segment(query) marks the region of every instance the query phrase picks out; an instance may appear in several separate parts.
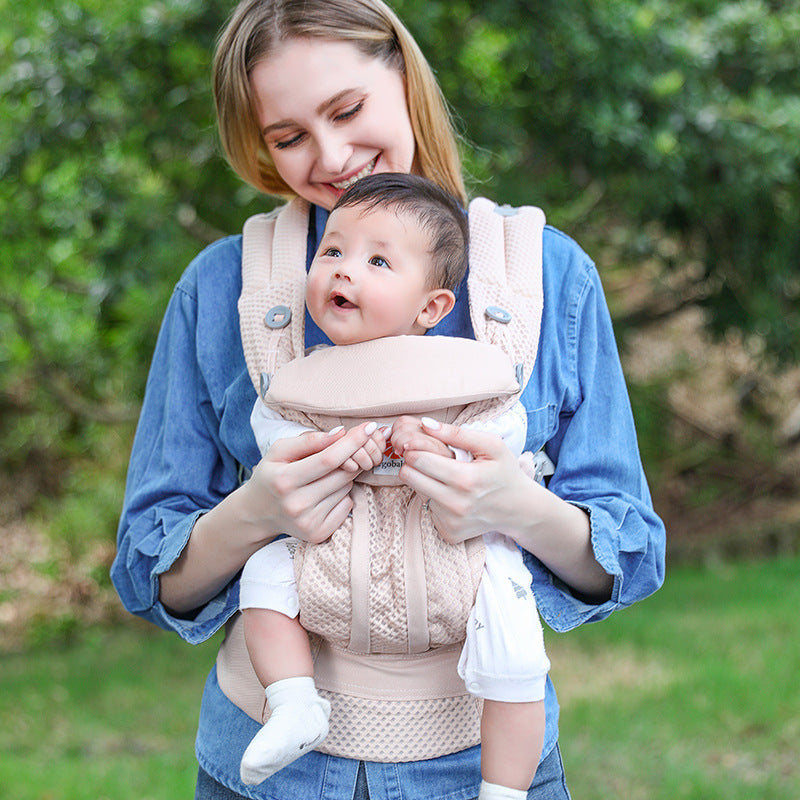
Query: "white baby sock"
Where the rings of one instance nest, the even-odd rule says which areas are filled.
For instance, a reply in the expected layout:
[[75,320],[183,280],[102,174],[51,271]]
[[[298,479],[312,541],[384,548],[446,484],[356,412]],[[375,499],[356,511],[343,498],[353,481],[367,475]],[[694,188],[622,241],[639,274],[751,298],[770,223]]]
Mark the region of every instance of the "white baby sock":
[[279,680],[267,686],[265,692],[271,712],[269,719],[247,747],[241,761],[240,774],[242,782],[249,785],[258,784],[321,743],[328,734],[328,721],[330,713],[330,703],[318,695],[313,678],[305,676]]
[[484,779],[481,783],[479,795],[477,800],[526,800],[527,796],[527,791],[514,789],[491,783],[487,783]]

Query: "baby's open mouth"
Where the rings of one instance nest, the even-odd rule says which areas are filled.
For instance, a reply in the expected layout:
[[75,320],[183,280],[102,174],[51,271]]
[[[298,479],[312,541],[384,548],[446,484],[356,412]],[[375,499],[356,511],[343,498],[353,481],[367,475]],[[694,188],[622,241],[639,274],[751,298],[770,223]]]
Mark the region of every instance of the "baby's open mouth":
[[342,295],[335,295],[332,299],[333,303],[338,307],[343,308],[356,308],[356,305],[350,301]]

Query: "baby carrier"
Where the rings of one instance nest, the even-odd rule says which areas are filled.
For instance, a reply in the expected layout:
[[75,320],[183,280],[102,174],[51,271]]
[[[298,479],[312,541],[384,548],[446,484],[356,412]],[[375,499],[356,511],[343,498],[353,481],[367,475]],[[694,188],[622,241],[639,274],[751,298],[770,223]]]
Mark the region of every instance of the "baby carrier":
[[[480,742],[480,701],[469,695],[455,670],[484,561],[482,538],[448,546],[436,532],[421,497],[397,481],[390,454],[383,468],[364,475],[352,490],[353,513],[323,545],[300,545],[294,557],[303,624],[311,638],[317,688],[332,703],[330,734],[319,750],[335,755],[378,761],[407,761],[425,759],[464,749]],[[302,199],[248,220],[244,228],[242,288],[239,306],[243,346],[250,374],[261,397],[287,418],[311,427],[353,426],[368,418],[387,423],[403,413],[422,414],[457,424],[491,418],[506,410],[517,399],[531,373],[537,349],[542,309],[541,261],[544,214],[536,208],[507,209],[480,198],[470,203],[470,314],[477,341],[445,337],[395,337],[305,353],[303,325],[308,206]],[[260,723],[268,716],[263,690],[249,662],[239,615],[229,621],[217,665],[220,687],[232,701]],[[354,388],[353,363],[366,380]]]

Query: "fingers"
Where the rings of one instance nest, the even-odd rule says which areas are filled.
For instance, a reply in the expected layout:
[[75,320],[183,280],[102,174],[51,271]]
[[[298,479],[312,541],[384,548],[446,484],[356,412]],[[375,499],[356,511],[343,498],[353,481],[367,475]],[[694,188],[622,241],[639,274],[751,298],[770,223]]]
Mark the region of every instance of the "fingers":
[[450,458],[454,456],[448,446],[430,435],[423,429],[420,419],[415,417],[405,416],[399,418],[392,426],[391,440],[393,449],[398,455],[402,455],[407,451],[424,451],[438,454]]
[[360,425],[348,431],[320,453],[323,462],[329,465],[332,470],[347,463],[351,471],[359,472],[373,467],[380,462],[385,445],[384,430],[378,428],[376,422],[368,422]]
[[[435,483],[461,487],[468,478],[472,472],[461,469],[464,463],[453,460],[452,452],[448,448],[446,456],[436,452],[421,450],[407,450],[404,454],[404,466],[408,467],[404,474],[425,476]],[[415,485],[411,487],[421,491],[421,487]]]
[[485,458],[490,459],[501,459],[507,450],[501,438],[494,434],[455,425],[445,424],[428,417],[421,417],[422,429],[432,437],[449,446],[469,452],[477,459]]
[[[376,423],[370,421],[345,432],[341,426],[330,432],[310,433],[303,436],[280,440],[273,445],[266,457],[270,461],[288,462],[292,463],[292,471],[301,471],[302,475],[297,476],[298,484],[315,481],[335,470],[341,469],[352,474],[360,471],[365,467],[361,465],[369,463],[369,468],[379,462],[378,453],[383,447],[383,435],[378,430]],[[355,458],[359,450],[365,451]]]
[[350,485],[325,497],[323,501],[312,507],[308,516],[297,520],[298,537],[313,544],[317,544],[327,540],[345,521],[352,508],[353,502],[349,494]]
[[344,522],[352,507],[352,500],[349,494],[356,473],[370,469],[381,461],[385,443],[385,431],[377,428],[376,423],[367,423],[355,429],[354,441],[365,440],[363,445],[350,455],[340,467],[294,490],[286,500],[286,511],[293,517],[299,538],[314,543],[324,541]]
[[269,456],[273,461],[295,462],[322,451],[336,441],[344,437],[345,431],[343,426],[339,426],[328,432],[311,432],[298,436],[283,438],[276,441],[269,449]]
[[[435,499],[441,498],[446,489],[448,484],[443,477],[435,477],[427,471],[423,471],[419,469],[407,459],[400,470],[399,477],[403,483],[411,488],[423,498]],[[442,457],[435,456],[437,459]],[[445,463],[453,463],[449,461]]]
[[327,540],[337,529],[341,527],[352,510],[353,502],[348,491],[328,512],[318,530],[319,538],[315,543],[317,543]]
[[386,437],[390,432],[391,428],[377,428],[377,426],[367,440],[364,446],[355,452],[351,457],[349,461],[355,464],[358,472],[371,470],[375,466],[381,463],[384,450],[386,446]]

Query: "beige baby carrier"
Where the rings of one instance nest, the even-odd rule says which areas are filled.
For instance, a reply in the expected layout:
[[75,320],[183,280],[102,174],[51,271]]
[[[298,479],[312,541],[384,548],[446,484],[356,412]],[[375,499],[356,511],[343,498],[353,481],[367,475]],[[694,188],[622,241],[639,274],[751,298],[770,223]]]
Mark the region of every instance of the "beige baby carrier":
[[[421,497],[397,481],[397,462],[390,452],[382,464],[353,487],[353,513],[328,541],[317,546],[300,545],[294,559],[301,609],[301,622],[310,635],[318,689],[331,703],[330,734],[319,749],[332,755],[384,762],[422,760],[464,749],[480,742],[480,701],[468,694],[456,668],[483,565],[484,550],[481,537],[450,546],[437,535]],[[513,404],[531,373],[537,349],[542,309],[542,212],[536,208],[507,209],[480,198],[470,203],[470,313],[477,341],[449,337],[405,336],[310,351],[304,351],[304,290],[309,206],[297,199],[274,212],[250,218],[244,226],[242,288],[239,306],[243,344],[249,371],[261,398],[288,419],[325,430],[341,423],[349,428],[367,419],[389,423],[401,413],[421,414],[457,424],[495,417]],[[260,723],[269,716],[263,690],[248,660],[239,614],[229,621],[217,662],[219,684],[229,699]]]

